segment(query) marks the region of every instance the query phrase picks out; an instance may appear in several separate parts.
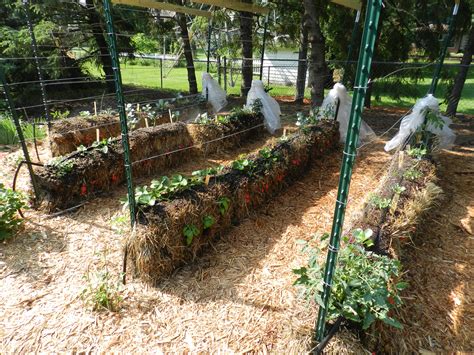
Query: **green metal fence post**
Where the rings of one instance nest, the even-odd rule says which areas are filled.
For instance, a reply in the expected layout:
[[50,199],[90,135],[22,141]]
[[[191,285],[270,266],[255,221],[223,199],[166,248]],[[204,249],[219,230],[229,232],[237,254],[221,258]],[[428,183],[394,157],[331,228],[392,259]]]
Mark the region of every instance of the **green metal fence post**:
[[17,133],[22,149],[23,153],[28,169],[34,193],[37,201],[39,198],[39,191],[37,186],[34,172],[31,163],[31,161],[20,122],[13,100],[11,96],[8,84],[7,84],[3,68],[0,65],[0,81],[4,89],[5,96],[10,109],[11,114],[16,128]]
[[322,299],[324,305],[319,308],[316,330],[316,339],[319,343],[325,336],[326,315],[330,297],[332,281],[336,266],[336,263],[345,213],[354,161],[356,156],[356,150],[359,138],[359,133],[361,121],[361,116],[371,68],[374,47],[382,4],[382,0],[369,0],[366,13],[363,36],[361,43],[352,104],[347,136],[344,150],[333,222],[325,270]]
[[454,27],[455,21],[459,8],[460,0],[455,0],[455,4],[453,8],[453,11],[448,20],[448,33],[444,39],[443,44],[441,50],[439,59],[434,71],[432,80],[428,94],[432,94],[435,95],[440,75],[444,62],[448,47],[454,33]]
[[262,45],[260,63],[260,67],[259,80],[262,80],[263,76],[263,72],[264,68],[263,66],[264,62],[264,57],[265,53],[266,41],[268,25],[268,13],[265,18],[264,29],[262,41]]
[[129,205],[130,217],[132,228],[135,224],[136,218],[135,207],[135,197],[132,176],[132,167],[130,161],[130,150],[129,143],[127,119],[125,110],[124,99],[122,88],[122,82],[119,59],[118,56],[116,42],[116,37],[111,10],[110,0],[103,0],[104,9],[104,13],[108,35],[108,39],[109,52],[111,57],[113,69],[116,92],[117,106],[119,112],[122,138],[122,144],[124,152],[124,163],[127,182],[128,199]]
[[211,45],[212,27],[212,21],[213,20],[209,19],[208,26],[207,46],[207,62],[206,69],[209,74],[210,68],[210,63],[211,49]]

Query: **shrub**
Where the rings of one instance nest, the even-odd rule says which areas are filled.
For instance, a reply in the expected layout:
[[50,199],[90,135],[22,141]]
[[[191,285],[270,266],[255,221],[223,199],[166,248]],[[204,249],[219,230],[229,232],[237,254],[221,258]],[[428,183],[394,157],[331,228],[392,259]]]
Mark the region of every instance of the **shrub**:
[[26,207],[26,200],[23,194],[16,192],[11,189],[6,188],[3,184],[0,183],[0,241],[4,240],[11,236],[16,229],[21,225],[22,219],[17,216],[17,210]]
[[[328,320],[332,320],[342,315],[347,319],[360,324],[366,330],[376,319],[380,320],[387,324],[399,328],[403,326],[390,315],[390,311],[402,303],[398,292],[406,287],[406,282],[394,282],[399,278],[400,266],[398,261],[383,255],[378,255],[368,251],[364,248],[373,244],[370,238],[373,232],[369,229],[365,231],[358,229],[354,231],[352,237],[344,237],[337,260],[336,270],[332,282],[332,291],[327,312]],[[325,265],[319,265],[318,261],[321,251],[310,247],[307,242],[303,241],[305,251],[309,252],[310,258],[307,266],[292,271],[299,276],[294,284],[302,287],[304,295],[309,299],[314,300],[322,307],[324,307],[321,297],[323,286]],[[327,241],[329,235],[325,234],[322,239],[323,242]]]

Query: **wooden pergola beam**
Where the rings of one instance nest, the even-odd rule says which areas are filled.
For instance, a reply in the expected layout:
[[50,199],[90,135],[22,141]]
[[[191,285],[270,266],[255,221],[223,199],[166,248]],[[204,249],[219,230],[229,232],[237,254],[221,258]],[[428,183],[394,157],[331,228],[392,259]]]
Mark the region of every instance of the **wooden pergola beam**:
[[205,11],[177,5],[169,3],[160,2],[149,0],[110,0],[115,4],[119,4],[139,7],[146,8],[152,8],[154,9],[170,11],[209,18],[212,18],[212,13],[208,11]]
[[359,11],[361,10],[362,5],[360,0],[331,0],[331,2],[337,4]]
[[191,0],[192,2],[197,3],[209,5],[213,5],[219,7],[225,8],[238,11],[243,11],[256,14],[260,14],[265,15],[271,12],[269,8],[264,7],[250,3],[245,3],[241,1],[237,0]]

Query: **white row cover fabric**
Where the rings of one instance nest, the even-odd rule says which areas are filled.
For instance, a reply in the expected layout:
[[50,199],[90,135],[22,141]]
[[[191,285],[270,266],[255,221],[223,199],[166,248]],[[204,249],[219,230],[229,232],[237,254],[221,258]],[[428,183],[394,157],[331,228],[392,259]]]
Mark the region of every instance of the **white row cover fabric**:
[[[352,103],[352,99],[345,86],[337,82],[325,98],[321,106],[318,117],[321,118],[328,118],[326,116],[330,114],[334,117],[337,105],[337,99],[340,103],[337,119],[339,123],[340,139],[341,142],[345,142],[347,134]],[[367,123],[362,120],[360,130],[359,141],[366,141],[375,138],[376,136],[374,132]]]
[[280,118],[281,112],[280,107],[277,101],[268,94],[264,89],[264,83],[260,80],[253,80],[249,91],[247,96],[246,107],[251,108],[252,104],[258,99],[260,99],[262,106],[262,113],[264,117],[264,121],[266,129],[272,134],[277,130],[281,128],[281,122]]
[[453,122],[449,118],[444,116],[441,114],[438,100],[433,95],[429,94],[427,96],[418,100],[414,106],[410,114],[403,118],[400,125],[399,132],[384,146],[385,152],[402,146],[410,136],[413,133],[423,124],[427,112],[430,111],[444,122],[443,127],[441,128],[429,122],[426,129],[439,137],[439,148],[450,148],[454,143],[456,136],[449,126]]
[[214,112],[216,113],[218,112],[227,105],[226,92],[221,88],[216,80],[208,73],[204,72],[202,75],[202,94],[205,98],[207,93],[208,101],[212,106]]

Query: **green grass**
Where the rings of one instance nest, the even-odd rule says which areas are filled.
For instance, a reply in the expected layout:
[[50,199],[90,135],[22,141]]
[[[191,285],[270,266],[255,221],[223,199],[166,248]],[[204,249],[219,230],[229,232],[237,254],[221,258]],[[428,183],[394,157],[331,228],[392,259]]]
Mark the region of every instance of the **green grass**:
[[[394,84],[390,85],[390,79],[375,83],[373,101],[373,106],[389,106],[409,108],[413,106],[417,99],[423,97],[427,92],[429,88],[431,80],[431,69],[424,71],[424,77],[416,82],[412,81],[408,81],[401,84]],[[121,64],[122,78],[124,84],[133,85],[151,88],[161,88],[160,79],[160,72],[159,61],[153,60],[136,60],[133,65],[129,62]],[[187,68],[177,67],[170,70],[166,68],[164,69],[163,84],[163,89],[173,90],[177,92],[187,92],[189,88],[187,78]],[[461,100],[458,107],[458,112],[466,114],[474,114],[474,70],[470,70],[464,88]],[[270,83],[271,90],[270,93],[273,96],[293,96],[296,90],[294,86],[275,85]],[[233,86],[230,85],[230,70],[228,70],[227,81],[227,94],[239,95],[241,82],[240,76],[237,73],[232,76],[235,81]],[[196,63],[196,77],[198,84],[198,90],[201,90],[201,76],[205,69],[205,63]],[[444,101],[447,85],[445,82],[440,82],[438,86],[437,95],[440,101]],[[98,68],[88,67],[88,71],[94,75],[100,75]],[[397,92],[401,92],[400,98],[394,98],[393,92],[394,86],[392,85],[396,85]],[[210,70],[214,77],[217,77],[215,66]],[[305,97],[309,98],[311,90],[307,89],[305,93]],[[446,104],[442,104],[442,110],[446,108]]]
[[[13,121],[10,118],[6,117],[4,118],[0,118],[0,145],[15,145],[19,143],[19,140],[16,132],[16,128]],[[30,123],[23,123],[22,126],[23,133],[26,141],[34,139],[33,129],[33,125]],[[36,126],[35,135],[38,140],[44,139],[46,135],[44,128]]]
[[[431,77],[425,77],[416,83],[400,84],[409,87],[405,88],[405,92],[410,92],[410,95],[402,95],[399,100],[394,98],[389,94],[388,90],[380,89],[380,98],[373,101],[373,105],[401,107],[408,108],[413,106],[417,99],[423,97],[428,92],[431,82]],[[460,102],[459,103],[457,112],[467,114],[474,115],[474,70],[470,70],[464,86]],[[437,89],[436,96],[441,102],[443,102],[446,96],[447,86],[446,82],[440,82]],[[441,106],[443,112],[446,108],[446,104],[442,103]],[[404,88],[400,89],[403,93]]]

